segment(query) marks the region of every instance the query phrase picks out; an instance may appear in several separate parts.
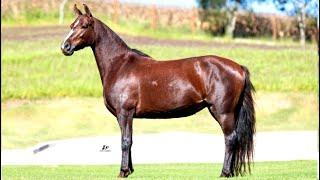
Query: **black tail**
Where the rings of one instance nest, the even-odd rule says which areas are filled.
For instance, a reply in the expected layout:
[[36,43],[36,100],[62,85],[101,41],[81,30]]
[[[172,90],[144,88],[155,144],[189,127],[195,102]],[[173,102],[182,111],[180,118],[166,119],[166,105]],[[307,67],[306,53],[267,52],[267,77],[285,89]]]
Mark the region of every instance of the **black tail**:
[[234,152],[234,158],[232,164],[233,168],[232,168],[236,176],[245,174],[248,170],[250,174],[251,172],[250,166],[253,161],[253,152],[254,150],[253,137],[255,133],[255,116],[254,101],[252,96],[255,91],[254,87],[250,80],[250,73],[246,67],[242,66],[242,67],[245,72],[245,85],[240,98],[239,101],[236,118],[237,118],[236,125],[236,130],[235,128],[237,138],[233,148]]

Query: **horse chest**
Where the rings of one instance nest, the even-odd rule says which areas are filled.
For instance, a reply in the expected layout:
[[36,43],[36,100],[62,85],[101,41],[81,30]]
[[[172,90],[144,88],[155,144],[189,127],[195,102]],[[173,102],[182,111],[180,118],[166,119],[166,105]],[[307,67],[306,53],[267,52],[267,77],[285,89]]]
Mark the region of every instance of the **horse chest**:
[[138,100],[137,99],[137,93],[136,88],[131,85],[124,83],[119,82],[117,86],[117,83],[107,88],[104,88],[104,97],[105,105],[110,112],[115,115],[118,112],[122,109],[131,109],[135,108],[136,105]]

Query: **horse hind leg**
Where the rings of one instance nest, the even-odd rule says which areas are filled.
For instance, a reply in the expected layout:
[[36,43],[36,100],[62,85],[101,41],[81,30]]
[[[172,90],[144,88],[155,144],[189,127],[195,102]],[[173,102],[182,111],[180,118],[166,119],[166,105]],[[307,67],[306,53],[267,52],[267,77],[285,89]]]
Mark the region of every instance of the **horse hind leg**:
[[255,131],[255,121],[254,110],[245,100],[243,104],[236,112],[228,113],[222,113],[218,114],[210,107],[210,111],[219,123],[221,127],[224,134],[225,142],[225,154],[223,168],[221,174],[222,177],[230,177],[247,174],[247,169],[250,174],[251,172],[250,166],[252,162],[254,146],[253,142],[253,138]]
[[[256,122],[255,115],[254,101],[252,95],[254,91],[254,88],[250,80],[250,73],[246,67],[242,67],[245,73],[244,87],[240,94],[233,98],[224,93],[224,98],[222,102],[218,100],[214,101],[213,98],[209,98],[209,105],[210,103],[209,109],[211,113],[214,117],[219,123],[221,127],[224,134],[225,142],[225,154],[223,168],[221,174],[222,177],[230,177],[234,176],[243,175],[247,173],[247,172],[251,173],[251,169],[250,167],[253,160],[254,145],[255,123]],[[238,96],[239,98],[237,104],[234,106],[231,100]],[[236,91],[232,94],[236,95]]]
[[234,113],[218,114],[214,112],[213,107],[210,107],[209,110],[210,112],[220,125],[224,134],[225,144],[225,153],[223,166],[222,171],[220,177],[232,177],[236,174],[234,174],[235,170],[234,163],[235,165],[235,152],[236,154],[235,147],[237,146],[237,142],[236,137],[237,139],[235,128],[235,122]]

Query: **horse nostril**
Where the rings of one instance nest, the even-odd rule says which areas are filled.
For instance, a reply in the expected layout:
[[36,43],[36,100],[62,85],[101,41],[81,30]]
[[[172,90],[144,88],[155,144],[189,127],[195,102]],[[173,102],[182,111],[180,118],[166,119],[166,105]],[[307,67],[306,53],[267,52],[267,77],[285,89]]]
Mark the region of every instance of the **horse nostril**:
[[71,46],[69,43],[65,43],[64,46],[65,51],[66,50],[70,50]]

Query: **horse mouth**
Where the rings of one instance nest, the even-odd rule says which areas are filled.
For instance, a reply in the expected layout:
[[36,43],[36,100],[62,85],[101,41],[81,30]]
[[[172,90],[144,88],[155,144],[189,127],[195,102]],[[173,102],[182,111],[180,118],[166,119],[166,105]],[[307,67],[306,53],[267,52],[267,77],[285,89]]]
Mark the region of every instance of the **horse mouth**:
[[71,56],[74,52],[74,50],[66,50],[62,49],[62,53],[66,56]]

